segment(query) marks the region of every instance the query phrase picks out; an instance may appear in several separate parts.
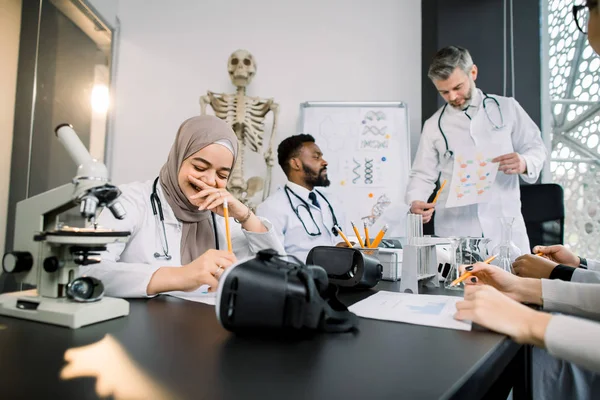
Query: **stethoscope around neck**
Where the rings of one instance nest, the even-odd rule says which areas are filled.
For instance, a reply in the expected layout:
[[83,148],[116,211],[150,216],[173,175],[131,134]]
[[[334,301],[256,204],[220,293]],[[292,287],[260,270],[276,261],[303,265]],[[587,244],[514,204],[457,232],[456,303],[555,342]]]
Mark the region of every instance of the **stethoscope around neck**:
[[[300,221],[307,234],[310,236],[318,236],[322,234],[320,228],[316,222],[310,209],[309,204],[285,184],[284,189],[288,199],[290,206],[297,217]],[[306,226],[304,221],[302,219],[298,210],[301,206],[306,209],[314,225],[317,229],[316,233],[309,232]],[[330,229],[334,236],[339,236],[336,227],[338,226],[338,222],[333,208],[328,200],[320,191],[314,190],[320,197],[324,199],[327,204],[332,216],[333,220],[333,227]],[[294,208],[290,195],[290,192],[302,203],[295,207]]]
[[[159,179],[158,177],[154,180],[152,192],[150,196],[150,200],[154,217],[157,219],[161,226],[161,234],[159,234],[162,248],[162,254],[156,251],[153,255],[155,259],[164,259],[168,261],[172,259],[172,257],[169,253],[169,249],[165,225],[164,220],[164,216],[160,199],[157,193],[157,184]],[[219,243],[215,215],[211,212],[216,249],[219,249]]]
[[[496,98],[490,96],[484,92],[481,92],[484,94],[484,98],[482,102],[483,107],[487,118],[494,130],[499,130],[505,127],[503,115],[501,110],[500,105]],[[441,124],[442,117],[449,103],[446,103],[443,108],[438,119],[438,127],[441,134],[443,138],[445,144],[446,150],[443,155],[443,159],[449,160],[453,157],[454,153],[452,150],[450,150],[447,138],[442,129]],[[491,118],[488,110],[486,105],[486,101],[491,101],[495,103],[498,108],[499,113],[500,117],[500,125],[495,124]],[[467,114],[465,109],[465,115],[470,119],[472,118]]]

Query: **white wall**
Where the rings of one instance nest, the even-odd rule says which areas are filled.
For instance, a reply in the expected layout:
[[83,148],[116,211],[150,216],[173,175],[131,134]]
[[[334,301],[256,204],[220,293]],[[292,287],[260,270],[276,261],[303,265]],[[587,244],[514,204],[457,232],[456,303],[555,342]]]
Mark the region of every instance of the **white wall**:
[[[234,0],[217,2],[142,0],[119,1],[118,11],[121,27],[116,83],[116,113],[111,170],[115,184],[156,176],[166,157],[180,123],[190,116],[199,115],[199,97],[209,90],[217,92],[234,92],[226,71],[227,58],[235,49],[245,48],[253,54],[258,64],[258,72],[248,91],[249,95],[274,98],[280,105],[279,139],[296,133],[300,102],[308,101],[405,101],[410,109],[413,153],[416,148],[420,129],[421,97],[421,0],[306,0],[302,1]],[[275,167],[274,184],[283,181],[283,173]]]
[[3,143],[0,147],[0,254],[4,254],[5,237],[6,231],[10,177],[10,172],[12,149],[16,87],[17,77],[19,43],[21,20],[21,0],[2,0],[0,4],[0,52],[2,60],[0,64],[0,143]]

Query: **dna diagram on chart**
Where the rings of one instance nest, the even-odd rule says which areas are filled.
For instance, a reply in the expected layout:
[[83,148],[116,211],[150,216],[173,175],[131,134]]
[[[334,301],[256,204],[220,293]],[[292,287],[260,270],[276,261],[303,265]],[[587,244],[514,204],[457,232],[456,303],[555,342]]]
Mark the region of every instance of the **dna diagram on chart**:
[[[302,132],[313,135],[328,164],[328,173],[331,184],[326,190],[338,199],[341,206],[345,207],[347,220],[362,221],[369,226],[378,227],[380,223],[394,213],[398,206],[402,205],[410,166],[410,136],[406,104],[398,102],[364,103],[350,103],[308,102],[303,104],[300,128]],[[351,232],[351,226],[344,227]]]
[[384,185],[383,172],[384,165],[387,160],[386,156],[378,159],[371,157],[360,156],[356,154],[349,159],[342,160],[340,171],[342,180],[341,184],[344,186],[348,185],[360,187],[380,187]]
[[363,126],[358,145],[359,150],[371,150],[375,151],[389,148],[391,136],[388,128],[388,124],[386,123],[387,117],[385,113],[381,111],[367,111],[362,121]]

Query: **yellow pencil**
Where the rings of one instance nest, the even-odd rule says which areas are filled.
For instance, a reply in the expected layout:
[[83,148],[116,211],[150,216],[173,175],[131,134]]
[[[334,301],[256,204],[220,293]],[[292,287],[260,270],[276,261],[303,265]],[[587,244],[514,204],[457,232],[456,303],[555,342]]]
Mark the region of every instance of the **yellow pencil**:
[[[453,281],[450,286],[454,286],[460,283],[469,277],[473,275],[472,272],[467,272],[461,276]],[[495,255],[488,258],[488,259],[483,262],[487,264],[488,264],[494,260],[497,256],[498,255]]]
[[225,224],[227,247],[229,252],[232,252],[232,246],[229,221],[228,203],[227,199],[224,199],[223,205]]
[[357,239],[362,249],[363,247],[364,249],[364,244],[359,232],[354,223],[351,220],[351,224],[354,231],[357,237]]
[[347,238],[345,235],[338,226],[334,226],[337,231],[342,238],[348,246],[348,247],[352,248],[353,247],[351,243]]
[[388,228],[387,223],[380,231],[377,235],[370,247],[371,248],[377,248],[384,236]]
[[494,255],[490,257],[483,262],[487,264],[488,264],[492,262],[496,257],[497,259],[497,255]]
[[367,223],[365,220],[364,222],[365,239],[364,243],[366,248],[368,248],[370,247],[370,243],[369,234]]
[[435,204],[443,189],[447,182],[448,181],[444,180],[440,187],[441,188],[437,191],[436,195],[433,200],[432,203]]

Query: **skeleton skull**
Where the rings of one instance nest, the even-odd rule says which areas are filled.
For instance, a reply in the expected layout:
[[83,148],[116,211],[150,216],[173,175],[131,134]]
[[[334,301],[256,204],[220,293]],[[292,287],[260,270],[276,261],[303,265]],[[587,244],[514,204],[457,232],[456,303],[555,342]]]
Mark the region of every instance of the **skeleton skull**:
[[251,81],[257,70],[257,65],[252,55],[247,50],[238,50],[231,54],[228,60],[228,73],[233,84],[237,87],[245,87],[250,84]]

